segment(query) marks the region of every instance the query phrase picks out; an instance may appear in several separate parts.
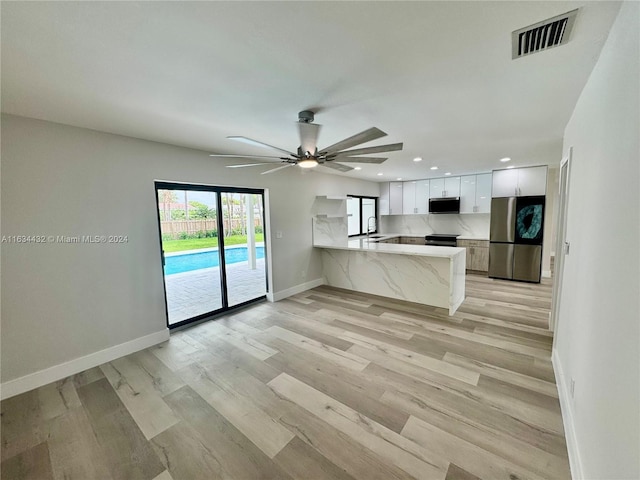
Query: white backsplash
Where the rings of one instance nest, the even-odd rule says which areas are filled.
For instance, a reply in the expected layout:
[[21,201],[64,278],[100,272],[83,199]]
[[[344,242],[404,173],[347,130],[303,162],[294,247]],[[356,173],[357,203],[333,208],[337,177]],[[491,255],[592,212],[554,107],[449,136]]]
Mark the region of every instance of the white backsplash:
[[436,214],[414,215],[399,215],[381,216],[380,233],[391,233],[425,235],[433,233],[442,234],[453,234],[485,238],[489,239],[490,219],[490,214]]
[[346,217],[335,218],[319,216],[313,218],[313,245],[321,245],[334,244],[338,242],[346,241],[348,236],[347,225],[347,221]]

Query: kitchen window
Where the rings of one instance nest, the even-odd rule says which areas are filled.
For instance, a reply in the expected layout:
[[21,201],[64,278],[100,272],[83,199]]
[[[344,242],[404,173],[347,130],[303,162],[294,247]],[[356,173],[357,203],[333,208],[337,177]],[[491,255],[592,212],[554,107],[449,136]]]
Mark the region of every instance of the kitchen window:
[[369,229],[369,233],[377,233],[377,198],[361,196],[349,195],[347,199],[348,237],[349,236],[365,235]]

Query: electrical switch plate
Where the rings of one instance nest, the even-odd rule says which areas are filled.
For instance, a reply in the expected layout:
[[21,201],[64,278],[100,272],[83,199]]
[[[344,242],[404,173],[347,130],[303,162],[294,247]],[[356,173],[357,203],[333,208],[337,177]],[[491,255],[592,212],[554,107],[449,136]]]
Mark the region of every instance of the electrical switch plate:
[[276,238],[280,239],[283,238],[283,232],[281,231],[276,231]]

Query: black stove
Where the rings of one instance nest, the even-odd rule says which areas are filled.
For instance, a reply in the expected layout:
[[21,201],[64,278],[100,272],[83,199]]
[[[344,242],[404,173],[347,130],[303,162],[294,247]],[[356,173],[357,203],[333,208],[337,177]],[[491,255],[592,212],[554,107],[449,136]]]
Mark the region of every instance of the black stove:
[[456,237],[459,235],[455,234],[431,234],[425,236],[425,245],[430,246],[441,246],[456,247],[457,245]]

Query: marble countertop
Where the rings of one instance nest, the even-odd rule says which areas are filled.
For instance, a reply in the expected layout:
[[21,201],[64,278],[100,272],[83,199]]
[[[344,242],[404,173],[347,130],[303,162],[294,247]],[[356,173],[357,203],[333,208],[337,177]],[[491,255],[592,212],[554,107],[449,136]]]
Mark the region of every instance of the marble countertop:
[[487,237],[478,236],[464,235],[460,235],[456,237],[458,241],[459,240],[474,240],[489,241],[489,238]]
[[399,235],[385,235],[382,237],[368,240],[365,238],[347,240],[343,242],[338,242],[323,244],[314,244],[314,247],[321,248],[346,250],[355,251],[368,251],[372,252],[394,254],[452,258],[456,256],[465,254],[465,248],[416,245],[411,245],[384,243],[378,243],[379,239],[390,238]]

